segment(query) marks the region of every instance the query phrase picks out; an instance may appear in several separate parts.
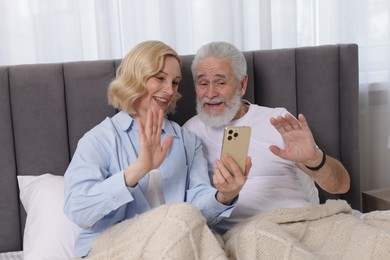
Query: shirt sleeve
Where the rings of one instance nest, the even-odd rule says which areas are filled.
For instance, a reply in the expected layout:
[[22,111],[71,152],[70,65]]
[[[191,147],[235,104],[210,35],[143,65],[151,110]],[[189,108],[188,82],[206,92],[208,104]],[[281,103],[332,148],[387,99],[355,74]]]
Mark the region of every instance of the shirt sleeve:
[[65,197],[64,212],[69,218],[83,228],[89,228],[106,215],[133,200],[132,192],[125,186],[124,173],[123,169],[113,174],[108,171],[110,164],[109,160],[112,156],[109,151],[108,143],[103,142],[104,138],[98,138],[94,134],[88,133],[79,142],[77,148],[70,164],[64,175],[65,185]]

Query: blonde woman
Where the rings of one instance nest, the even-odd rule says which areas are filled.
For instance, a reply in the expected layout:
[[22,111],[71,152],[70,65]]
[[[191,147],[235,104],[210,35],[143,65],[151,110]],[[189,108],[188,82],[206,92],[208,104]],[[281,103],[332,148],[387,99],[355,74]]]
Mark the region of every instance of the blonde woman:
[[201,143],[195,135],[183,129],[176,123],[165,118],[165,114],[175,110],[176,102],[180,97],[178,90],[181,79],[181,61],[177,53],[170,47],[160,41],[147,41],[137,45],[126,55],[117,71],[116,79],[110,84],[108,91],[108,100],[111,105],[121,111],[114,116],[106,119],[88,132],[81,138],[71,162],[65,174],[65,201],[64,210],[67,216],[82,228],[75,246],[78,257],[115,258],[163,257],[165,253],[172,258],[178,258],[195,256],[212,257],[225,255],[207,226],[216,223],[225,217],[229,216],[236,204],[238,194],[246,180],[246,176],[224,176],[224,170],[216,170],[215,174],[220,178],[225,178],[226,182],[215,189],[210,184],[207,168],[207,162],[203,156]]

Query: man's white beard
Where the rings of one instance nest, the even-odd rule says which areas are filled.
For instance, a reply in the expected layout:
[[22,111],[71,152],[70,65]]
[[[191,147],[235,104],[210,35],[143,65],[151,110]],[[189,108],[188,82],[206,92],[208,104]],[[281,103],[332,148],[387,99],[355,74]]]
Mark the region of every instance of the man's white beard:
[[[230,102],[223,98],[219,97],[211,99],[207,98],[203,98],[202,100],[196,99],[196,107],[197,113],[201,120],[208,125],[215,128],[222,127],[227,125],[231,122],[238,112],[240,108],[241,102],[241,97],[238,89]],[[204,104],[207,103],[215,104],[216,103],[221,103],[221,102],[225,104],[226,108],[224,112],[220,115],[216,115],[211,112],[209,115],[204,108]]]

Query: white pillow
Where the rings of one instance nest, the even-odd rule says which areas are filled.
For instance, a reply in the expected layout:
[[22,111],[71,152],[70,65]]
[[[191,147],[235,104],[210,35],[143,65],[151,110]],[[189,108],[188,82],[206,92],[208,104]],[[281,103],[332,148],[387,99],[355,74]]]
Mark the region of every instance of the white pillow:
[[24,231],[23,246],[24,260],[69,259],[75,256],[74,251],[74,243],[80,228],[66,217],[63,212],[64,198],[64,183],[63,176],[56,176],[48,173],[38,176],[17,176],[19,185],[21,201],[27,213],[26,225]]

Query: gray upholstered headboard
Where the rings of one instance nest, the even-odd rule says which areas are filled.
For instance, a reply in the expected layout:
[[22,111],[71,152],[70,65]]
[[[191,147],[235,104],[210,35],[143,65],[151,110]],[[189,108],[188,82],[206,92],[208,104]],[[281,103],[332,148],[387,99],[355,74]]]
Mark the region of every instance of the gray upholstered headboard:
[[[58,175],[63,175],[77,144],[78,139],[88,130],[107,116],[111,116],[117,112],[106,103],[106,90],[109,83],[114,77],[119,60],[99,61],[9,66],[0,68],[0,248],[0,252],[21,250],[25,214],[18,197],[17,175],[38,175],[49,172]],[[249,84],[246,98],[252,102],[271,107],[282,106],[295,114],[299,112],[305,113],[319,146],[324,147],[329,154],[340,159],[349,171],[351,176],[351,191],[340,197],[346,199],[355,209],[360,209],[360,197],[358,139],[358,46],[354,44],[324,46],[244,52],[248,61]],[[190,69],[192,56],[183,56],[183,79],[180,88],[183,98],[178,104],[177,113],[170,117],[182,124],[195,113],[195,97]],[[321,201],[333,197],[328,194],[321,193]]]

